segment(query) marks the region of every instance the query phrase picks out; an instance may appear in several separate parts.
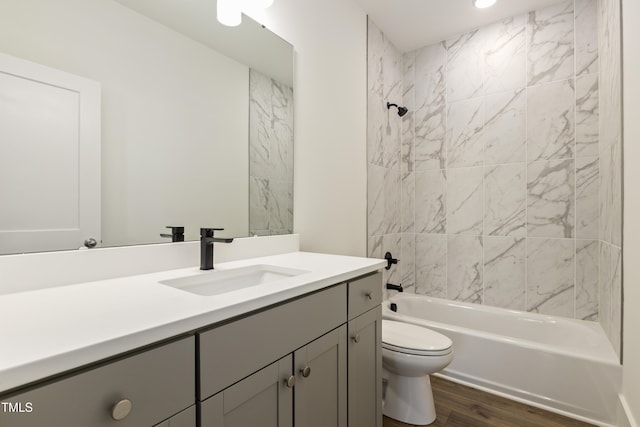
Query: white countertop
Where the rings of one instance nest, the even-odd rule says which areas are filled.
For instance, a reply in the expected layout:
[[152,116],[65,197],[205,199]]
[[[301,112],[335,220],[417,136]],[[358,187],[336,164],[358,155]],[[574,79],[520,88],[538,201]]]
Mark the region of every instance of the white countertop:
[[88,364],[292,298],[380,269],[385,265],[385,261],[376,259],[298,252],[216,264],[214,272],[259,264],[306,270],[310,272],[269,283],[214,296],[201,296],[160,284],[158,281],[200,274],[212,274],[195,267],[4,295],[0,295],[0,393],[37,380]]

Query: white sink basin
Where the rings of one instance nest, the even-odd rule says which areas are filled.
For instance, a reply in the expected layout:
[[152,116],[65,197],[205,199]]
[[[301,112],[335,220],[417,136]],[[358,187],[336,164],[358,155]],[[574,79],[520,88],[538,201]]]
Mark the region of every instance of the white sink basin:
[[254,265],[251,266],[227,270],[214,270],[191,276],[161,281],[159,283],[165,285],[191,293],[206,296],[218,295],[250,287],[268,284],[284,279],[300,275],[309,271],[269,265]]

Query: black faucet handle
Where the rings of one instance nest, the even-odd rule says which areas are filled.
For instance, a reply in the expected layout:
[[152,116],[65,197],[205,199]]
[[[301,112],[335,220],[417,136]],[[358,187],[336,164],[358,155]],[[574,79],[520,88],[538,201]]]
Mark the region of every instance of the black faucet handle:
[[201,237],[214,237],[214,232],[217,231],[222,231],[225,229],[223,228],[200,228],[200,233]]
[[386,252],[384,258],[387,262],[387,267],[386,265],[385,269],[388,270],[391,268],[392,264],[397,264],[399,260],[400,259],[393,258],[392,254],[390,252]]

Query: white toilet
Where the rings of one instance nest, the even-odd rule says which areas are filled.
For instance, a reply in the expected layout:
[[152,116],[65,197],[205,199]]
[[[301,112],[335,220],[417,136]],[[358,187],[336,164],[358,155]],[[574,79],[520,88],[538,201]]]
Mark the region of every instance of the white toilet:
[[384,319],[382,323],[382,343],[383,377],[387,380],[383,401],[383,412],[386,416],[405,423],[422,426],[430,424],[435,421],[436,415],[429,375],[445,368],[452,361],[453,355],[452,341],[447,337],[439,333],[417,325]]

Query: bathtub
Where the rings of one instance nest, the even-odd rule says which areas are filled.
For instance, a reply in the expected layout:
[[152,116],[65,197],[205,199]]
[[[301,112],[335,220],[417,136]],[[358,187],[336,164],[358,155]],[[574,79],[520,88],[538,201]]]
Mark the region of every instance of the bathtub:
[[[615,426],[618,394],[621,388],[622,369],[615,353],[599,324],[589,322],[452,301],[412,294],[398,294],[383,302],[383,318],[417,324],[439,332],[452,339],[454,347],[454,360],[439,376],[534,406],[602,426]],[[390,309],[390,303],[397,304],[397,313]]]

